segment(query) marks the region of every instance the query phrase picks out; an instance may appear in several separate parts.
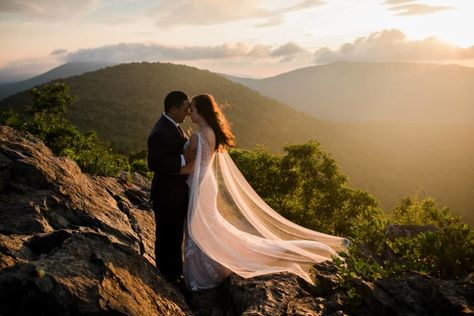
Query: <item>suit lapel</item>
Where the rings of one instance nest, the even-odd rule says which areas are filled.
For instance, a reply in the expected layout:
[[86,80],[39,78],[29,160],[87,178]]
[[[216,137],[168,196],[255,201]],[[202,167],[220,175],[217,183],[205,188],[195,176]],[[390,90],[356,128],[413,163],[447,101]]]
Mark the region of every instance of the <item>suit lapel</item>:
[[187,138],[184,133],[184,132],[180,126],[178,124],[177,128],[179,132],[183,138]]
[[163,120],[166,127],[167,126],[173,134],[179,137],[179,139],[183,139],[186,141],[187,139],[184,134],[184,133],[180,127],[179,128],[175,125],[168,119],[163,115],[162,115],[160,120]]

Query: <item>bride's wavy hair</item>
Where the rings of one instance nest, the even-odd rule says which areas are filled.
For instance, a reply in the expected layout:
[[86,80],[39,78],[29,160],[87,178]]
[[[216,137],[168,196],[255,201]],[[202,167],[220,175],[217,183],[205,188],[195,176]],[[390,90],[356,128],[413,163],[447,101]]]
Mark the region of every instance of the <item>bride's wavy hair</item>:
[[230,125],[212,95],[206,94],[193,96],[192,103],[193,101],[198,112],[206,121],[210,125],[214,132],[216,137],[216,141],[215,150],[220,151],[229,147],[235,147],[235,139],[230,129]]

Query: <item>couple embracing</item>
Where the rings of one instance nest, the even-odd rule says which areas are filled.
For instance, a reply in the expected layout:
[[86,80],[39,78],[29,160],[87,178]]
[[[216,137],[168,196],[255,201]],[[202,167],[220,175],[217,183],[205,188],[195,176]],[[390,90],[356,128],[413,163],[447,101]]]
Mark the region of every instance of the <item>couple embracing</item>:
[[[316,263],[329,260],[344,248],[345,239],[304,228],[289,221],[268,206],[250,186],[225,150],[235,144],[230,127],[219,106],[211,95],[204,94],[193,97],[191,101],[183,91],[173,91],[167,95],[164,101],[164,112],[153,128],[148,138],[148,168],[154,172],[150,197],[155,212],[156,228],[155,254],[157,267],[165,278],[179,287],[183,281],[189,292],[216,287],[232,272],[246,278],[264,274],[287,271],[299,275],[310,283],[309,270]],[[199,129],[188,138],[179,125],[189,115]]]

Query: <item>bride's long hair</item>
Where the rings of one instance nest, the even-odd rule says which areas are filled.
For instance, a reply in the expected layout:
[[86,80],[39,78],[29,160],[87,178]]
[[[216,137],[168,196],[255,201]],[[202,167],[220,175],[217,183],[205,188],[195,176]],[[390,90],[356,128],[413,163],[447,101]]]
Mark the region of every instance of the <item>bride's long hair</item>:
[[235,139],[230,129],[230,125],[222,112],[219,107],[212,95],[208,94],[193,96],[192,103],[193,101],[198,112],[206,121],[210,125],[214,132],[216,137],[216,141],[215,150],[221,151],[229,147],[235,147]]

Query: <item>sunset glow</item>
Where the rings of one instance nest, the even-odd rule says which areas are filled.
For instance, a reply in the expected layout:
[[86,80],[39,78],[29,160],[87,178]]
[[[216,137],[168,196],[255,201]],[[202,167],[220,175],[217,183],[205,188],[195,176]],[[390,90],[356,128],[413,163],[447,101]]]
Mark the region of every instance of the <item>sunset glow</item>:
[[[426,1],[374,0],[352,1],[347,0],[263,1],[163,0],[159,1],[141,0],[114,1],[110,0],[67,1],[48,0],[35,5],[33,1],[8,1],[0,3],[0,75],[2,80],[36,74],[66,62],[102,59],[123,62],[146,60],[182,63],[225,73],[261,77],[273,75],[296,68],[338,60],[389,61],[410,61],[472,65],[474,58],[474,18],[474,0],[434,0]],[[395,55],[391,54],[395,45],[406,53]],[[346,51],[347,45],[354,47],[353,54]],[[360,41],[366,44],[363,48],[356,44]],[[327,51],[322,59],[321,51]],[[382,53],[388,49],[388,56]],[[377,34],[386,36],[379,39]]]

